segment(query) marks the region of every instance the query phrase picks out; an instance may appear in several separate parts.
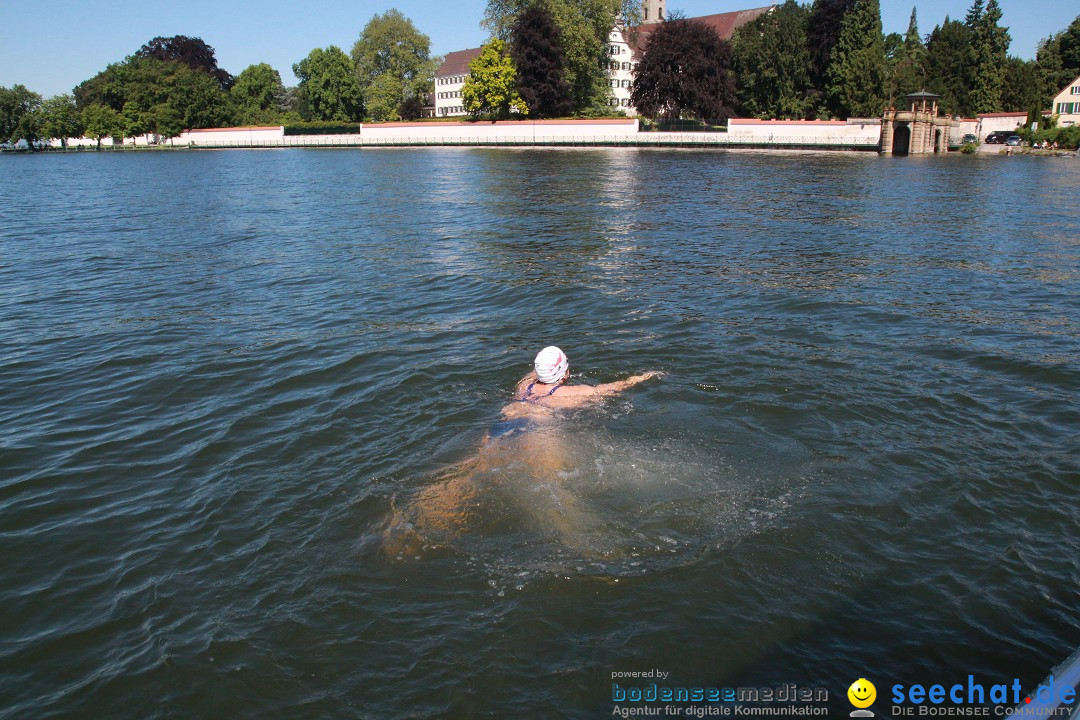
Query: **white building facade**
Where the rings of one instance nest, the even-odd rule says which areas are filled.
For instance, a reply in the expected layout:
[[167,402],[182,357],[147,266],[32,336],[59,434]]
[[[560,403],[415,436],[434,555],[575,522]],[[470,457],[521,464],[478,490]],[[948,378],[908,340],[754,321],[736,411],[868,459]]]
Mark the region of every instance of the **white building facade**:
[[1053,115],[1058,116],[1058,125],[1062,127],[1080,125],[1080,76],[1076,79],[1055,96],[1051,107]]
[[630,99],[633,86],[633,79],[640,61],[640,57],[628,43],[623,29],[616,27],[609,34],[607,62],[609,79],[611,90],[611,96],[609,103],[613,110],[618,109],[629,115],[637,114]]
[[434,91],[435,117],[451,117],[468,115],[463,103],[462,92],[465,81],[469,73],[468,66],[471,61],[480,55],[481,48],[473,48],[449,53],[436,73]]

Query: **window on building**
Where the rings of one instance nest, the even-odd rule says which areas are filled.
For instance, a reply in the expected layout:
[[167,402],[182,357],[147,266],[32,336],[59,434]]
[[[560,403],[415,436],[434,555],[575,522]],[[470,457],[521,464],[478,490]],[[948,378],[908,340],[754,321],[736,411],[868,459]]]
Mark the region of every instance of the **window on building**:
[[630,103],[629,99],[624,98],[621,100],[621,104],[623,107],[627,107],[631,104]]
[[1075,95],[1080,95],[1080,86],[1074,86],[1070,87],[1070,94]]

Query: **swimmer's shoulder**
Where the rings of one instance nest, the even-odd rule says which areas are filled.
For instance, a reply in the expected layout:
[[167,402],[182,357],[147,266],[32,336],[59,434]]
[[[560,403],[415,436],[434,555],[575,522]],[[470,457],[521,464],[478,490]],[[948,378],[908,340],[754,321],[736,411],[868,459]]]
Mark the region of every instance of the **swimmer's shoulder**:
[[593,397],[600,394],[595,387],[583,384],[576,385],[561,385],[552,396],[553,398],[562,397],[566,398],[573,397],[581,398],[582,397]]

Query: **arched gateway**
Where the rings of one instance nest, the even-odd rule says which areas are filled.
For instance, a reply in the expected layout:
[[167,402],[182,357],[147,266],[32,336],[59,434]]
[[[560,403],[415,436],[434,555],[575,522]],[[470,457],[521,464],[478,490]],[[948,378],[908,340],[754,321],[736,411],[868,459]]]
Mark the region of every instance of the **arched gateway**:
[[940,96],[923,91],[906,96],[909,109],[901,110],[894,108],[887,108],[883,116],[880,153],[901,155],[943,152],[948,149],[948,138],[955,121],[945,117],[938,117],[938,102]]

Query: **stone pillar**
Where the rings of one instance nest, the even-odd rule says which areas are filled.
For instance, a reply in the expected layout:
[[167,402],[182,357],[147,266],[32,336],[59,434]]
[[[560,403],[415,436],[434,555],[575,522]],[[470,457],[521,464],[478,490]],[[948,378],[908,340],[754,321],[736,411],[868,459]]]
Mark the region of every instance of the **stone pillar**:
[[894,124],[894,114],[887,111],[884,116],[881,127],[882,129],[880,139],[879,152],[882,154],[893,154]]

